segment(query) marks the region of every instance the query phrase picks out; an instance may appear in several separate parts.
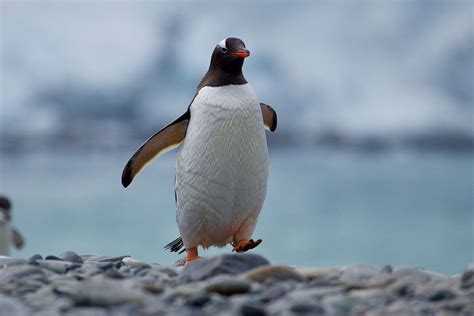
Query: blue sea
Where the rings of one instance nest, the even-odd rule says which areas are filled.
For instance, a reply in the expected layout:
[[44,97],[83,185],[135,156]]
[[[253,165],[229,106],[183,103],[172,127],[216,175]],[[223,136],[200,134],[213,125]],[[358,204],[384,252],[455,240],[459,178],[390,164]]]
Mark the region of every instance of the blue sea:
[[[365,263],[381,266],[385,264],[423,267],[447,274],[458,274],[470,262],[474,261],[474,209],[473,192],[474,164],[472,154],[405,152],[392,152],[368,155],[347,151],[332,151],[303,147],[283,147],[270,150],[271,165],[267,197],[253,237],[263,239],[263,243],[254,250],[276,263],[306,266],[327,266]],[[179,236],[176,223],[173,184],[176,153],[167,153],[149,164],[127,189],[122,188],[120,181],[122,169],[135,148],[129,147],[125,150],[98,151],[90,150],[52,150],[18,154],[0,154],[0,192],[9,195],[13,202],[14,223],[27,239],[25,249],[12,253],[16,257],[28,257],[36,253],[57,255],[66,250],[73,250],[81,254],[90,253],[109,255],[131,255],[140,260],[170,265],[181,256],[163,250],[163,245]],[[204,256],[232,251],[229,246],[223,249],[213,249],[200,252]]]

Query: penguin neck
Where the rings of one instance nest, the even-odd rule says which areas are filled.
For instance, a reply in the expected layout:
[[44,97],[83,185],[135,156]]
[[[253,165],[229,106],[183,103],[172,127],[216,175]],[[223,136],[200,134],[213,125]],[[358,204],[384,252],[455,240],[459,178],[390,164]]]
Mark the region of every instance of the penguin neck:
[[218,67],[210,67],[209,69],[202,79],[197,89],[198,91],[202,88],[206,86],[214,87],[230,85],[239,85],[246,84],[247,82],[240,68],[238,71],[232,72],[227,72]]

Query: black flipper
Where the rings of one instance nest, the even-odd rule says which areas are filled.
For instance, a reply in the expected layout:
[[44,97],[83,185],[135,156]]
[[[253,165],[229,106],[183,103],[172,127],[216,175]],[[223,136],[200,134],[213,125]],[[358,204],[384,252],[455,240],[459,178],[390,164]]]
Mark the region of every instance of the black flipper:
[[184,247],[184,244],[181,237],[179,237],[177,238],[166,245],[165,244],[164,249],[169,250],[172,252],[177,252],[180,254],[186,251],[186,248],[185,248],[180,251],[180,249]]

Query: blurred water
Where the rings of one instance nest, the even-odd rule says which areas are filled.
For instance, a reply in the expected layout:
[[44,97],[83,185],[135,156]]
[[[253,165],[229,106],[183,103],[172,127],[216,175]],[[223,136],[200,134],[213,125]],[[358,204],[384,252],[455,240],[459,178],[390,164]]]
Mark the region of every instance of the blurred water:
[[[267,198],[254,237],[264,239],[256,251],[268,257],[272,262],[301,265],[343,265],[358,262],[380,265],[385,264],[421,266],[448,274],[459,273],[473,258],[474,247],[473,224],[473,155],[433,153],[397,153],[374,155],[321,151],[299,147],[287,148],[271,150],[271,169]],[[4,153],[0,157],[0,191],[10,196],[14,203],[14,221],[26,237],[27,244],[24,250],[13,254],[19,257],[27,257],[35,253],[56,254],[69,249],[82,253],[95,253],[111,255],[131,254],[139,259],[167,264],[174,262],[179,256],[163,251],[162,246],[178,236],[175,218],[173,189],[175,153],[168,153],[152,163],[139,175],[128,189],[122,189],[120,182],[121,170],[134,148],[130,147],[127,151],[114,152],[53,150],[22,155],[8,155]],[[227,248],[207,251],[205,255],[231,250]]]

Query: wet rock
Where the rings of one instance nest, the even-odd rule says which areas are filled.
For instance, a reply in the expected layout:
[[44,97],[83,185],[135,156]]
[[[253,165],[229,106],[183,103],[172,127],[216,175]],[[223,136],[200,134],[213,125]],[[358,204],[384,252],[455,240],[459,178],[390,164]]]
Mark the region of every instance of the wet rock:
[[217,293],[223,295],[229,296],[235,294],[239,294],[246,293],[250,290],[251,286],[250,282],[245,279],[241,278],[233,277],[225,275],[221,275],[216,277],[208,281],[210,282],[204,287],[208,292]]
[[238,274],[263,265],[268,265],[269,263],[265,258],[259,255],[251,253],[245,253],[241,254],[225,254],[212,257],[198,259],[191,262],[186,266],[184,268],[181,274],[180,281],[183,282],[193,282],[202,280],[221,274]]
[[269,280],[276,281],[286,281],[290,280],[300,282],[304,281],[306,279],[295,269],[287,266],[273,265],[265,265],[260,267],[255,268],[244,273],[243,276],[250,280],[258,282],[264,282]]
[[45,257],[45,260],[50,260],[61,261],[62,259],[56,256],[52,255],[49,255]]
[[76,253],[72,251],[66,251],[59,256],[59,258],[65,261],[71,262],[73,263],[80,264],[84,263],[84,261],[81,256],[80,256]]

